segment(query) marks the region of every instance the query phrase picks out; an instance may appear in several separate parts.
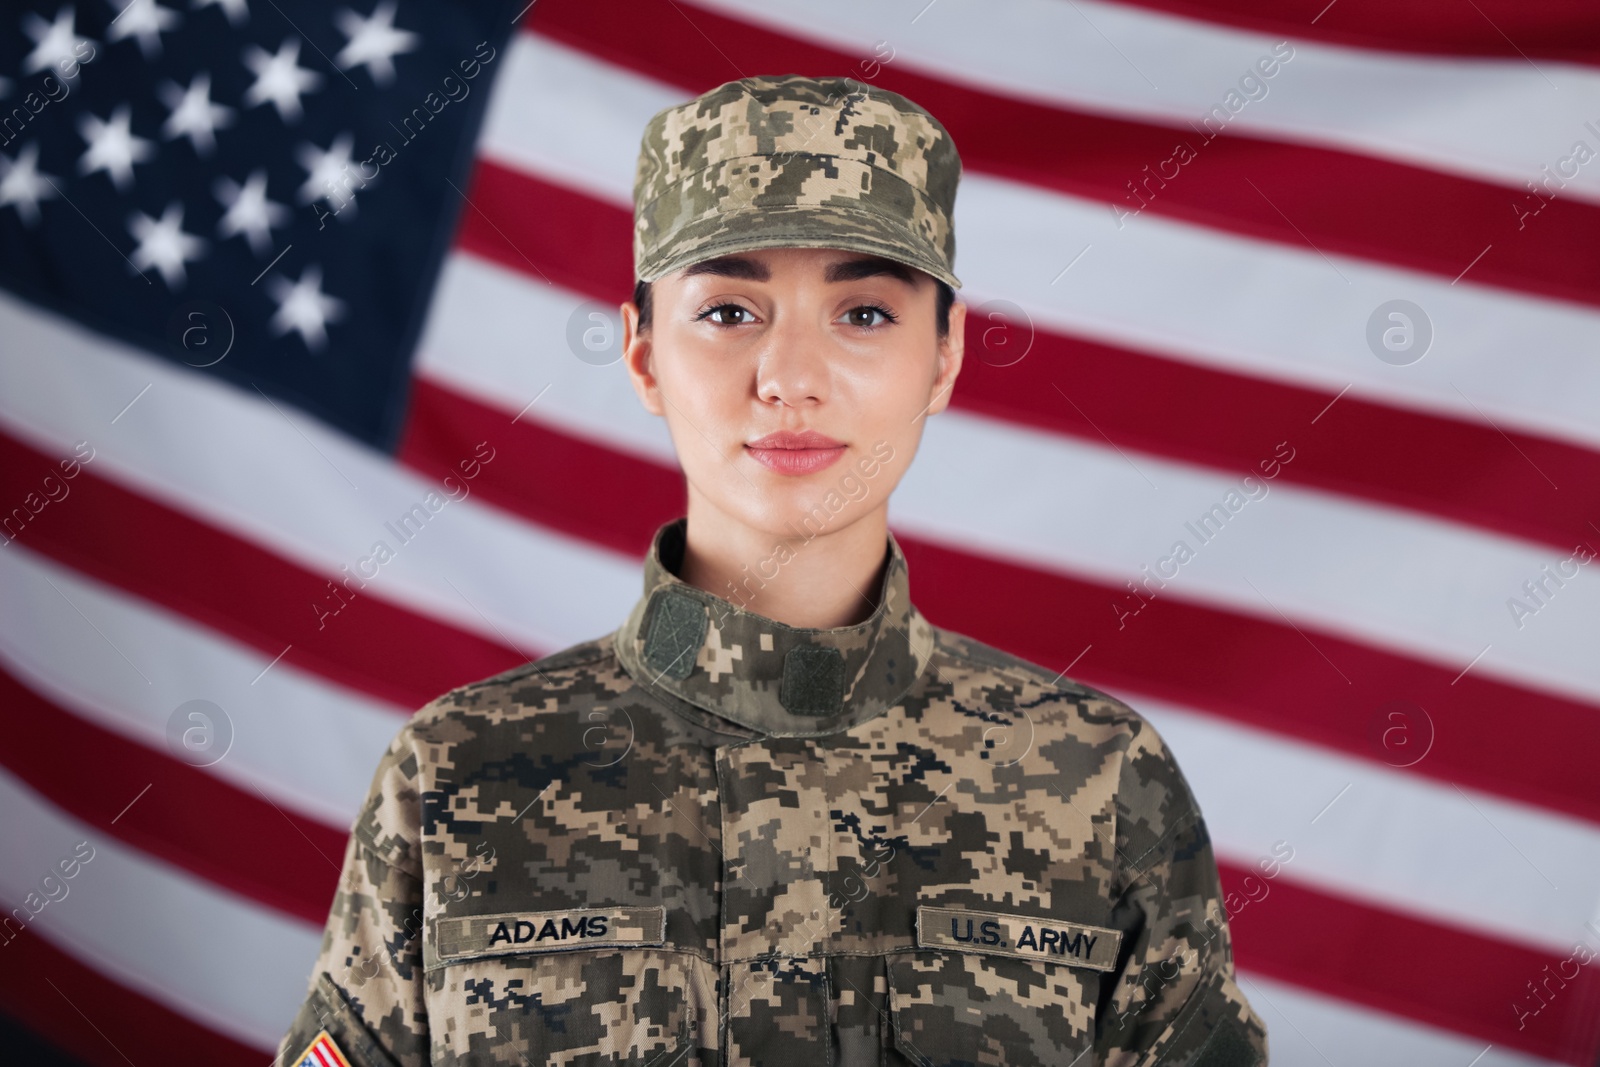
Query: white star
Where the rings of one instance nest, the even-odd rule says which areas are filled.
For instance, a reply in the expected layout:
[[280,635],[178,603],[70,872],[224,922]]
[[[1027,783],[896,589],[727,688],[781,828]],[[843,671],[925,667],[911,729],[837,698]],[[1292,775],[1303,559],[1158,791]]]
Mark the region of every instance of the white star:
[[83,58],[75,51],[90,40],[77,35],[74,29],[74,6],[68,5],[58,11],[54,23],[46,23],[39,15],[30,12],[22,20],[23,31],[37,44],[24,61],[22,71],[26,74],[54,66],[56,75],[67,77],[65,70],[76,68]]
[[181,226],[184,209],[180,200],[170,202],[159,222],[136,210],[128,216],[128,228],[139,243],[130,258],[140,272],[153,266],[159,270],[169,289],[181,289],[186,281],[185,261],[199,258],[204,254],[206,242],[200,238],[182,231]]
[[266,197],[267,173],[263,168],[254,170],[243,187],[224,175],[215,182],[213,188],[216,198],[228,209],[217,226],[219,234],[224,238],[243,233],[254,252],[258,257],[271,249],[270,228],[285,226],[291,213],[289,208]]
[[248,11],[246,0],[191,0],[191,7],[197,10],[215,4],[223,9],[231,26],[237,26],[248,20]]
[[131,134],[131,105],[124,103],[117,107],[109,121],[102,120],[91,113],[81,115],[77,126],[89,147],[79,159],[79,172],[85,176],[97,170],[106,170],[118,190],[123,191],[132,178],[132,164],[144,161],[156,152],[151,141]]
[[322,74],[296,66],[301,41],[292,37],[286,39],[276,55],[270,55],[254,44],[248,46],[243,52],[243,62],[256,76],[256,80],[246,92],[244,98],[245,106],[252,107],[271,100],[285,124],[297,121],[302,112],[299,94],[315,90],[322,80]]
[[[108,41],[115,42],[131,37],[137,38],[144,58],[150,60],[159,57],[161,53],[160,33],[173,30],[183,17],[173,10],[161,7],[152,0],[130,0],[108,26]],[[118,6],[118,0],[107,0],[112,7]]]
[[22,148],[14,161],[0,153],[0,207],[14,206],[25,225],[33,226],[39,217],[38,205],[41,199],[56,195],[48,175],[37,170],[39,147],[36,141]]
[[284,334],[292,330],[297,331],[309,350],[314,352],[323,347],[327,339],[325,324],[343,318],[344,302],[321,292],[321,270],[318,264],[307,265],[298,281],[292,284],[280,276],[274,275],[266,281],[270,296],[280,304],[269,323],[275,334]]
[[326,199],[336,214],[348,208],[353,216],[356,208],[355,197],[357,189],[364,189],[368,183],[352,165],[353,136],[347,131],[337,136],[327,150],[323,150],[310,143],[302,143],[296,150],[297,159],[309,174],[298,192],[299,203],[311,203],[320,198]]
[[420,35],[393,27],[396,5],[395,0],[382,0],[369,18],[363,18],[349,9],[341,9],[333,15],[335,22],[349,41],[334,60],[343,69],[365,65],[377,85],[385,85],[394,78],[393,57],[397,54],[416,50],[419,46]]
[[208,156],[215,146],[215,129],[232,125],[232,108],[210,102],[210,73],[202,71],[196,74],[187,90],[181,90],[176,84],[169,81],[158,87],[157,92],[171,112],[163,127],[163,138],[168,139],[188,135],[197,155]]

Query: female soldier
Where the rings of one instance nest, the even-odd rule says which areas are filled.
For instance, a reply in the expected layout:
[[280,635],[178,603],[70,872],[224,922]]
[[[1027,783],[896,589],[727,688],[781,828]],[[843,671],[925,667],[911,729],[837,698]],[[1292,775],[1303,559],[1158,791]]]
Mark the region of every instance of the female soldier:
[[962,361],[965,305],[954,302],[952,210],[961,163],[945,127],[905,97],[845,78],[745,77],[656,115],[646,128],[635,184],[635,297],[623,306],[625,365],[644,407],[665,418],[687,481],[687,515],[659,529],[645,564],[643,596],[616,632],[441,696],[413,716],[384,757],[352,835],[309,996],[281,1047],[292,1064],[882,1064],[1257,1064],[1265,1061],[1265,1028],[1237,988],[1214,859],[1196,802],[1164,744],[1138,714],[1109,696],[928,622],[910,602],[906,560],[886,525],[887,501],[915,453],[926,417],[944,410]]

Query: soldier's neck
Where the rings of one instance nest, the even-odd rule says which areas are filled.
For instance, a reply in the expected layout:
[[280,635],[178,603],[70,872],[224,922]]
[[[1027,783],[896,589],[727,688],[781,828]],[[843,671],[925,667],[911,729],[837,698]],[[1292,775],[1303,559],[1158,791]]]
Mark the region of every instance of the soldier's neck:
[[834,519],[835,528],[785,524],[779,532],[753,528],[722,512],[690,490],[684,557],[676,574],[682,581],[727,600],[740,607],[796,628],[829,628],[856,625],[871,616],[887,559],[886,507],[880,506],[854,517],[847,508]]

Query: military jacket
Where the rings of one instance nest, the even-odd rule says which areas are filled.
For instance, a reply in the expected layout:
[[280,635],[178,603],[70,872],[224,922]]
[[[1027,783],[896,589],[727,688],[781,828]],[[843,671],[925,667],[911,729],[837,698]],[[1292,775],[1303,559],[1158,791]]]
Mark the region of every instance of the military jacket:
[[891,534],[874,614],[857,626],[793,629],[679,580],[685,519],[659,530],[645,565],[644,594],[616,632],[440,696],[410,718],[383,758],[351,835],[308,995],[280,1049],[282,1063],[336,1063],[330,1045],[354,1067],[466,1064],[793,1065],[1182,1065],[1245,1067],[1266,1062],[1266,1029],[1237,986],[1217,873],[1204,822],[1178,765],[1150,725],[1119,700],[927,621],[909,601],[906,560]]

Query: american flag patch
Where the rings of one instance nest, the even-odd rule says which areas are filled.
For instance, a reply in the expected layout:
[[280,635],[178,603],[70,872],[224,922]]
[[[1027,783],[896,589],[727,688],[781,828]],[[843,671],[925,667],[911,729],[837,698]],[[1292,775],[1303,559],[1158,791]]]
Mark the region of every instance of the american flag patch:
[[296,1067],[351,1067],[349,1062],[327,1031],[322,1031],[295,1061]]

